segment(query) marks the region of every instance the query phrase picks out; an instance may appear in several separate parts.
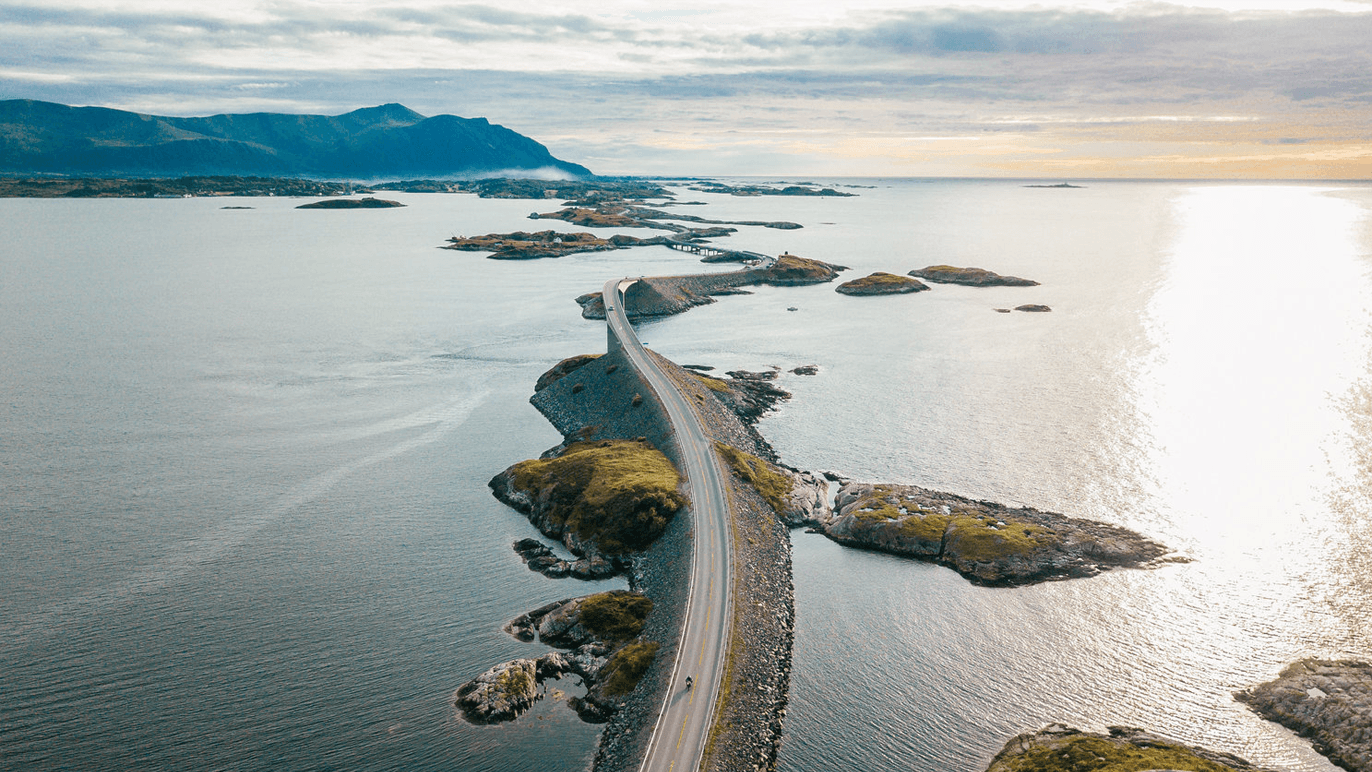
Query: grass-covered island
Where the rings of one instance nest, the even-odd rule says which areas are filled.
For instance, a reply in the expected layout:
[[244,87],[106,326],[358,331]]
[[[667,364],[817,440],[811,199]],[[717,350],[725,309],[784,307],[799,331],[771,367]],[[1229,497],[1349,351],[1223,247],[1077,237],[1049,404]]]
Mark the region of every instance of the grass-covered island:
[[675,467],[655,446],[639,440],[605,440],[571,443],[553,457],[523,461],[496,475],[489,484],[498,499],[528,515],[532,523],[544,534],[561,540],[577,555],[617,555],[647,546],[662,533],[670,519],[688,502],[677,490],[682,480]]
[[990,586],[1013,586],[1055,579],[1093,576],[1108,568],[1145,566],[1160,560],[1170,551],[1162,545],[1121,527],[1028,508],[1013,509],[993,502],[979,501],[908,485],[876,485],[850,482],[843,485],[837,494],[833,516],[819,525],[824,534],[841,544],[918,558],[950,567],[975,584]]
[[845,282],[836,287],[835,291],[845,295],[862,296],[898,294],[905,294],[928,290],[929,287],[916,279],[884,272],[875,272],[870,275]]
[[1339,766],[1352,772],[1372,771],[1372,663],[1315,659],[1299,660],[1285,668],[1275,680],[1237,694],[1236,698],[1247,704],[1260,715],[1310,739],[1314,748]]
[[910,276],[937,283],[946,283],[977,287],[998,286],[1038,286],[1039,282],[1012,276],[1003,276],[988,270],[974,267],[958,267],[947,265],[934,265],[908,272]]
[[587,688],[586,696],[569,698],[569,703],[585,721],[602,722],[613,710],[612,699],[629,693],[635,688],[660,648],[657,642],[638,638],[655,604],[641,593],[616,590],[551,603],[515,618],[505,626],[505,631],[524,641],[538,641],[570,652],[553,651],[536,658],[520,658],[496,665],[460,687],[455,694],[455,702],[469,722],[486,724],[515,719],[545,695],[542,681],[571,673],[580,677]]
[[991,762],[986,772],[1142,772],[1146,770],[1177,770],[1185,772],[1263,772],[1260,768],[1237,756],[1179,743],[1136,728],[1110,727],[1109,734],[1086,733],[1060,724],[1052,724],[1038,732],[1019,735],[1010,740]]

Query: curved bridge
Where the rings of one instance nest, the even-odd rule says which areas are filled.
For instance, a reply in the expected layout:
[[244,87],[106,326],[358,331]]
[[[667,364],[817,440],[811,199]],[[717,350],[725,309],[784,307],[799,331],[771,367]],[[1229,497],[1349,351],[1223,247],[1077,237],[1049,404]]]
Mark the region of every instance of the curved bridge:
[[[694,554],[690,574],[690,589],[684,616],[684,626],[665,701],[659,714],[640,772],[693,772],[698,769],[711,730],[728,647],[732,612],[728,495],[713,446],[687,400],[637,338],[624,310],[624,292],[636,279],[612,279],[603,286],[610,349],[621,348],[666,409],[678,443],[691,495],[691,507],[694,518]],[[695,688],[688,691],[685,686],[686,677],[694,678]]]

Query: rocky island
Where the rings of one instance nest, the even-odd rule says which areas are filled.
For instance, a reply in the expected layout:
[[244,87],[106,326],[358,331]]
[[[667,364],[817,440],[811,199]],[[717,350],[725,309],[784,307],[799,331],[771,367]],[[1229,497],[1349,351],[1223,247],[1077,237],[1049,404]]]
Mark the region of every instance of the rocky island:
[[463,251],[487,251],[489,259],[504,260],[522,260],[557,257],[576,253],[606,251],[642,244],[643,241],[632,237],[616,236],[606,239],[587,232],[563,233],[551,230],[535,232],[518,231],[504,234],[488,234],[474,237],[454,236],[442,248]]
[[1142,770],[1176,770],[1188,772],[1268,772],[1239,757],[1177,742],[1136,728],[1112,726],[1106,734],[1088,733],[1059,724],[1051,724],[1038,732],[1019,735],[1011,739],[993,759],[985,772],[1136,772]]
[[814,196],[849,197],[855,194],[839,192],[831,188],[821,188],[812,184],[787,185],[783,187],[777,187],[766,185],[753,185],[733,186],[710,181],[697,183],[689,188],[694,191],[742,196]]
[[929,290],[929,287],[916,279],[883,272],[876,272],[867,276],[845,282],[836,287],[835,291],[842,294],[858,296],[905,294]]
[[308,204],[297,206],[296,209],[363,209],[394,208],[406,206],[395,200],[378,199],[373,197],[358,198],[348,198],[328,199]]
[[978,287],[997,286],[1038,286],[1039,282],[1012,276],[1003,276],[988,270],[974,267],[958,267],[947,265],[935,265],[911,271],[908,275],[937,283],[947,283]]
[[1299,660],[1285,668],[1275,680],[1237,694],[1236,698],[1247,704],[1260,715],[1310,739],[1314,748],[1339,766],[1352,772],[1372,771],[1372,664],[1354,661],[1312,659]]
[[[798,286],[831,282],[846,267],[784,253],[768,266],[732,272],[665,277],[649,277],[641,279],[631,285],[625,295],[626,314],[632,319],[674,315],[698,306],[715,302],[714,296],[740,293],[740,288],[755,285]],[[601,294],[594,291],[577,297],[576,301],[582,308],[582,317],[589,319],[605,319],[605,311]]]
[[1014,586],[1050,580],[1092,576],[1114,567],[1139,567],[1153,565],[1170,552],[1166,547],[1118,526],[1027,508],[1012,509],[993,502],[980,501],[910,485],[878,485],[848,482],[838,490],[832,517],[816,524],[827,537],[841,544],[916,558],[950,567],[973,583],[986,586]]
[[614,556],[645,547],[661,535],[672,518],[688,502],[676,491],[682,481],[673,464],[656,448],[642,440],[608,439],[592,442],[576,442],[557,448],[543,458],[521,462],[494,476],[489,485],[499,500],[528,515],[531,521],[544,535],[562,540],[573,553],[586,557]]

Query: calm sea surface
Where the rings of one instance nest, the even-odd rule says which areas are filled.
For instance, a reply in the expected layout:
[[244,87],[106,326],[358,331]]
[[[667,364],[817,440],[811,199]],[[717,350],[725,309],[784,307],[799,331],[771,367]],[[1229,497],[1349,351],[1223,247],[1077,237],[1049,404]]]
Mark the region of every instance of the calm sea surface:
[[[597,734],[552,696],[516,724],[473,728],[454,716],[452,690],[493,663],[546,650],[500,633],[502,622],[546,601],[612,586],[548,580],[525,569],[508,545],[533,530],[485,489],[494,472],[557,443],[558,435],[526,402],[538,374],[563,356],[604,349],[603,326],[582,320],[572,299],[612,276],[719,270],[661,247],[520,263],[436,249],[448,236],[535,228],[525,215],[555,202],[483,201],[470,196],[393,194],[407,209],[298,212],[296,199],[0,200],[0,769],[584,770]],[[1230,697],[1303,655],[1372,657],[1372,187],[1091,182],[1085,189],[1032,189],[1010,181],[837,180],[862,186],[851,199],[737,198],[681,191],[693,216],[801,222],[798,232],[743,228],[723,245],[852,265],[851,276],[952,262],[1037,279],[1040,288],[958,288],[887,298],[845,298],[828,287],[768,288],[639,328],[648,344],[677,361],[746,369],[818,363],[820,375],[781,377],[796,397],[759,426],[789,463],[867,480],[904,482],[1119,523],[1177,547],[1192,563],[1010,590],[975,588],[947,569],[846,549],[796,531],[797,643],[782,769],[979,770],[1009,736],[1057,720],[1088,728],[1136,724],[1286,769],[1331,770],[1303,741],[1255,717]],[[1052,314],[993,313],[1021,303],[1048,303]]]

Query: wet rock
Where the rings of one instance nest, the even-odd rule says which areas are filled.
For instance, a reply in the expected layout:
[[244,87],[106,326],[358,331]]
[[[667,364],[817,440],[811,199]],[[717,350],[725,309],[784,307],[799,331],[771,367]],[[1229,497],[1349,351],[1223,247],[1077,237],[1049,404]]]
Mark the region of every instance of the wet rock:
[[831,518],[832,509],[829,503],[829,484],[824,478],[809,472],[798,472],[782,470],[792,478],[792,489],[786,500],[784,510],[779,513],[783,521],[791,527],[819,524]]
[[1024,312],[1049,312],[1053,309],[1046,305],[1036,304],[1023,304],[1025,305],[1016,306],[1014,310]]
[[803,375],[808,376],[817,374],[819,370],[818,365],[803,365],[792,369],[790,372],[797,375]]
[[460,687],[456,693],[456,704],[471,723],[483,724],[512,720],[530,708],[538,697],[537,663],[530,659],[516,659],[493,667]]
[[1372,769],[1372,665],[1366,662],[1305,659],[1294,663],[1283,670],[1278,679],[1234,695],[1260,715],[1310,739],[1316,750],[1344,769],[1364,772]]

